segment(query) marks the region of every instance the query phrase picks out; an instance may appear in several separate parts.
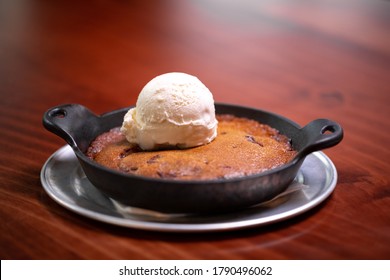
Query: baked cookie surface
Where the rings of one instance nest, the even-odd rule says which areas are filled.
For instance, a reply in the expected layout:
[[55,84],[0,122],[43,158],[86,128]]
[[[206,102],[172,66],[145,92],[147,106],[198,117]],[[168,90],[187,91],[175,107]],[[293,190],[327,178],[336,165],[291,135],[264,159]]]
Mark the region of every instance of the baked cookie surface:
[[144,151],[135,144],[129,143],[122,134],[119,128],[115,128],[97,137],[91,144],[87,152],[87,156],[104,166],[119,170],[123,172],[142,176],[183,180],[216,179],[238,177],[259,173],[284,164],[290,161],[297,153],[292,147],[288,138],[269,126],[256,121],[231,115],[217,115],[218,123],[218,135],[210,144],[187,149],[164,149],[149,151]]

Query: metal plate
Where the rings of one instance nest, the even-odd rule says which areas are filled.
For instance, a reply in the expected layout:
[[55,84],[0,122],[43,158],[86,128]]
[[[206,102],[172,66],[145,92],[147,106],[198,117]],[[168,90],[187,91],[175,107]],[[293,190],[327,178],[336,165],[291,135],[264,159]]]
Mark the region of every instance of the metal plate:
[[327,198],[333,191],[337,182],[337,171],[331,160],[322,152],[316,152],[307,156],[294,181],[283,194],[272,200],[250,208],[230,213],[203,215],[179,214],[167,214],[121,205],[104,195],[92,185],[86,177],[72,149],[68,146],[64,146],[53,154],[44,165],[41,171],[41,182],[48,195],[58,203],[68,209],[81,215],[103,222],[120,226],[145,230],[179,232],[193,232],[224,231],[233,230],[265,225],[281,221],[301,214],[315,207]]

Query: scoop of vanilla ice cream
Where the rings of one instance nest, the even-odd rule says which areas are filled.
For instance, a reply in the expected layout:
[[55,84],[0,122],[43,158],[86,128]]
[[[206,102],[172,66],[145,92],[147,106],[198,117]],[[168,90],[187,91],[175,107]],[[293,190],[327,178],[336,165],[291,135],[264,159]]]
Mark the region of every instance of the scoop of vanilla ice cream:
[[156,77],[146,84],[140,93],[135,108],[130,109],[125,116],[121,129],[126,138],[129,142],[138,144],[142,149],[147,150],[157,149],[163,147],[176,146],[180,148],[188,148],[206,144],[212,141],[217,136],[217,127],[218,123],[215,116],[215,108],[212,94],[209,90],[197,77],[183,73],[174,72],[161,75]]

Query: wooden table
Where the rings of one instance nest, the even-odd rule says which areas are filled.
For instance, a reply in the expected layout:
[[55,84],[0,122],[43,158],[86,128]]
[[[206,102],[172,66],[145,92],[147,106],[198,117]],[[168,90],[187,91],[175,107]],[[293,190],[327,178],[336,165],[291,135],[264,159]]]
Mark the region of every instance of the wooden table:
[[[260,1],[218,1],[17,1],[7,0],[0,3],[0,177],[0,255],[2,259],[390,259],[390,155],[389,151],[390,111],[389,103],[390,85],[390,2],[377,0],[311,1],[298,0]],[[173,71],[182,71],[196,76],[213,91],[215,101],[250,106],[281,114],[303,125],[316,118],[328,118],[339,122],[345,130],[345,138],[338,146],[325,151],[337,168],[339,177],[336,189],[325,202],[300,216],[271,225],[238,231],[200,234],[166,233],[144,231],[111,225],[83,217],[60,206],[47,195],[40,182],[40,171],[47,158],[65,144],[63,140],[45,130],[41,123],[43,113],[50,107],[65,103],[80,103],[99,114],[134,104],[142,87],[156,75]]]

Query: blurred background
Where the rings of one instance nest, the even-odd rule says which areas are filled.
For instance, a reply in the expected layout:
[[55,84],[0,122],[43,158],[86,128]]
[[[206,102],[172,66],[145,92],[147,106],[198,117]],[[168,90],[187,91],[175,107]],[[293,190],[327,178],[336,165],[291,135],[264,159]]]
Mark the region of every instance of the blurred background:
[[[282,113],[286,105],[290,106],[287,112],[288,116],[300,122],[305,122],[321,114],[332,117],[332,111],[340,109],[341,104],[348,105],[342,109],[348,114],[355,105],[353,100],[366,91],[384,90],[376,87],[375,79],[388,79],[388,70],[390,43],[388,32],[390,24],[388,1],[369,0],[279,0],[267,1],[245,0],[142,1],[138,0],[57,1],[31,0],[2,0],[0,6],[0,56],[1,94],[5,96],[18,96],[23,91],[23,98],[30,98],[29,102],[39,102],[41,110],[62,103],[81,103],[100,113],[134,104],[137,96],[143,85],[155,76],[166,72],[179,71],[195,75],[208,86],[213,93],[216,101],[252,105]],[[19,98],[7,98],[8,106],[18,106]],[[316,102],[323,111],[310,112],[310,106]],[[37,78],[44,77],[45,87],[38,85]],[[40,100],[35,100],[36,91],[39,91]],[[304,120],[300,111],[306,110]]]

